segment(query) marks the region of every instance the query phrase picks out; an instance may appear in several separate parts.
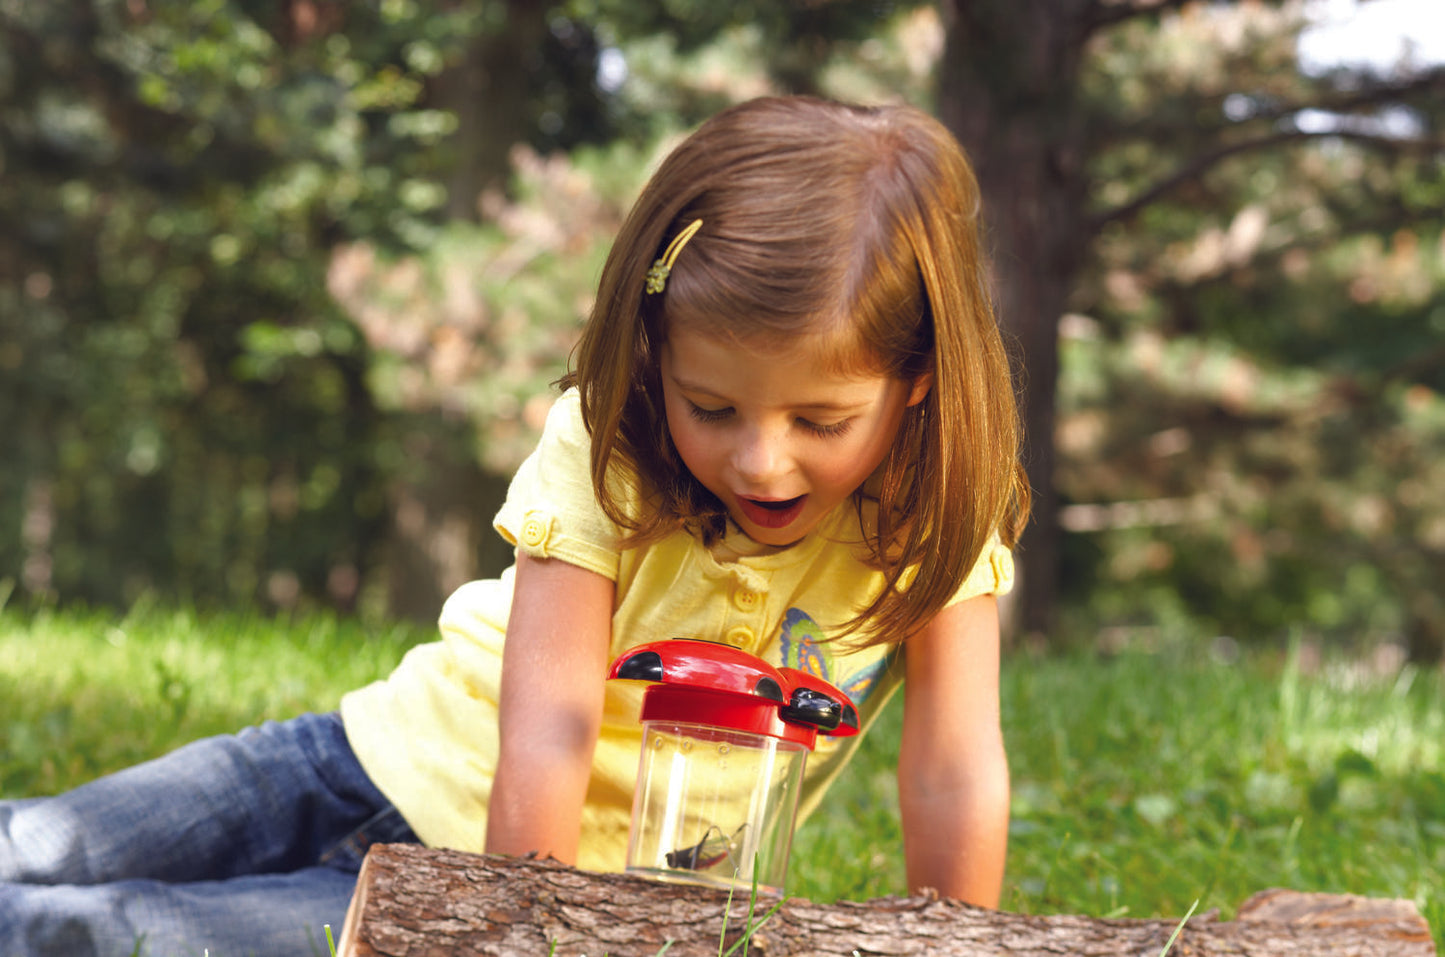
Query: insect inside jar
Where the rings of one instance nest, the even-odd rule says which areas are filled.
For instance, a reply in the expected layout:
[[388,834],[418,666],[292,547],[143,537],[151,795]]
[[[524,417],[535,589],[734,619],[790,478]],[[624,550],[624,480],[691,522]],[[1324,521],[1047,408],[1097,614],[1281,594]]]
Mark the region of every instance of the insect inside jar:
[[673,868],[693,870],[709,870],[725,860],[731,861],[735,872],[740,866],[733,853],[739,850],[748,826],[745,822],[729,837],[716,825],[711,825],[697,844],[665,853],[666,864]]

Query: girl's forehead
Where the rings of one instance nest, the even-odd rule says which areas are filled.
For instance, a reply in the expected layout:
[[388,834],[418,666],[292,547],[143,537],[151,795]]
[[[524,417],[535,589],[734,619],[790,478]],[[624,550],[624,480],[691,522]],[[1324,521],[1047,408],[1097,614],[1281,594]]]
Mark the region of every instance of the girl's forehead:
[[773,400],[786,396],[787,403],[816,406],[851,405],[871,399],[887,379],[876,367],[866,368],[856,361],[841,363],[836,344],[824,336],[778,337],[739,337],[697,333],[682,329],[673,331],[665,345],[665,375],[682,388],[723,398]]
[[776,328],[759,324],[741,330],[738,323],[667,323],[667,344],[679,342],[686,352],[724,351],[744,361],[782,359],[823,371],[836,378],[875,379],[881,375],[884,365],[864,344],[852,324],[846,321],[817,320],[801,328]]

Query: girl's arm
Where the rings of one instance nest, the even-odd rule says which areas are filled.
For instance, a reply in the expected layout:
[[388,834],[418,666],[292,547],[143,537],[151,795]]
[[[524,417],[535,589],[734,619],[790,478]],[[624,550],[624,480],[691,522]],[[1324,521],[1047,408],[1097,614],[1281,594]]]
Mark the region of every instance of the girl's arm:
[[606,577],[556,559],[535,559],[519,553],[503,662],[499,722],[500,750],[490,800],[486,839],[487,852],[517,855],[533,852],[575,864],[580,837],[580,819],[601,722],[613,607],[614,583]]
[[947,607],[905,645],[905,704],[898,776],[908,882],[914,892],[930,886],[942,894],[986,907],[998,907],[1005,865],[1010,794],[1008,769],[999,714],[999,625],[995,598],[982,596]]

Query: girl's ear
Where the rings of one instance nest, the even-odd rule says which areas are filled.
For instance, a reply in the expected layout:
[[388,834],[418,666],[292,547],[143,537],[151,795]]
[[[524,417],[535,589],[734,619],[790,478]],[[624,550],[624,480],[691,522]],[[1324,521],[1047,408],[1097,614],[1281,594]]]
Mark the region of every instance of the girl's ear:
[[928,371],[915,378],[912,383],[906,405],[911,406],[917,405],[925,398],[932,386],[934,380],[933,371]]

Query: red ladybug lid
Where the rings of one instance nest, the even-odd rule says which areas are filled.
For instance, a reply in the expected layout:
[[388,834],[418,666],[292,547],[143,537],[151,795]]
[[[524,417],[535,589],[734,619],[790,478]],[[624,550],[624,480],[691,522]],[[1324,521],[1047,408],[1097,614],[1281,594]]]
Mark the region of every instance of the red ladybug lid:
[[817,735],[845,736],[859,733],[857,710],[847,695],[819,677],[789,667],[778,668],[738,648],[718,642],[680,638],[646,644],[630,649],[613,662],[608,678],[652,682],[644,696],[641,720],[677,721],[762,734],[814,747]]

